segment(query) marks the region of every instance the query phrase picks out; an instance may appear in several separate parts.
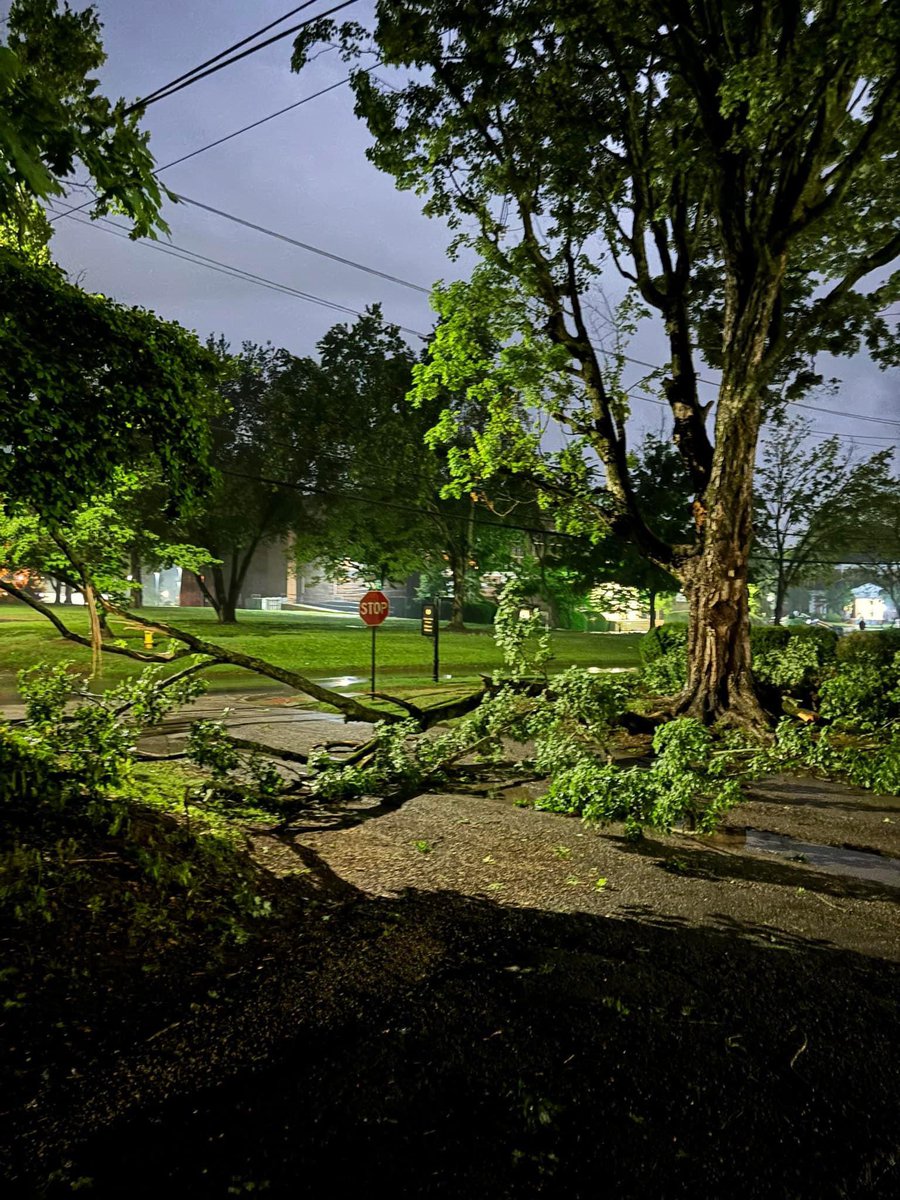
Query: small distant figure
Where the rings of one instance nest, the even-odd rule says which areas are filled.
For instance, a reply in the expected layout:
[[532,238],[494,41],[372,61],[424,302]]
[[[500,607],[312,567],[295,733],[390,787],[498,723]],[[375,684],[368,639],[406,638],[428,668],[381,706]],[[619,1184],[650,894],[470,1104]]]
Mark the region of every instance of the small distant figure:
[[866,627],[866,623],[864,619],[860,618],[858,623],[858,627],[860,631],[864,631]]

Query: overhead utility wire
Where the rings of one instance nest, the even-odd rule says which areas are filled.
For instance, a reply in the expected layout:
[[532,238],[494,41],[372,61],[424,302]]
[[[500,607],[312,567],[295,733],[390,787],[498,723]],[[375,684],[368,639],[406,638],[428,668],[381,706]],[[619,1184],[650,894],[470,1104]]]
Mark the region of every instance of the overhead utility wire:
[[[314,246],[195,199],[179,194],[179,200],[275,239],[352,267],[426,295],[430,294],[430,289],[398,276],[372,268],[358,262]],[[818,414],[825,413],[846,417],[852,415],[837,410],[810,405],[795,401],[786,402],[795,407],[807,409]],[[879,424],[900,426],[900,421],[880,418],[859,414],[852,414],[854,419]],[[665,369],[657,365],[623,354],[621,358],[628,362],[655,370]],[[718,388],[719,383],[697,376],[698,382]],[[665,407],[669,404],[664,401],[653,401]]]
[[196,157],[210,149],[217,147],[242,134],[258,127],[273,119],[326,94],[350,82],[352,77],[348,76],[282,108],[190,152],[155,169],[154,175]]
[[[242,134],[260,126],[277,117],[295,109],[348,83],[353,78],[349,75],[342,79],[302,98],[270,114],[200,147],[155,169],[152,173],[156,177],[163,171],[196,157],[210,149],[215,148]],[[90,199],[78,205],[59,212],[50,218],[51,224],[68,213],[80,212],[89,207],[94,201]],[[364,69],[363,74],[375,69],[374,67]]]
[[156,89],[136,103],[136,106],[144,105],[152,98],[194,75],[205,68],[210,66],[231,53],[239,49],[297,13],[311,6],[316,0],[305,0],[305,2],[225,49],[186,72]]
[[430,289],[389,273],[384,272],[278,232],[182,194],[178,194],[178,200],[205,211],[219,216],[240,225],[302,249],[405,287],[425,295],[430,295]]
[[[164,244],[149,240],[139,240],[137,244],[199,266],[299,298],[326,308],[359,317],[365,315],[358,310],[259,275],[170,243]],[[68,213],[63,213],[75,222],[121,238],[135,244],[135,239],[131,238],[125,228],[105,218],[100,218],[96,221],[83,219]],[[406,326],[397,325],[401,331],[427,341],[428,335]]]
[[151,104],[168,97],[217,72],[285,38],[318,20],[330,15],[358,2],[358,0],[343,0],[343,2],[311,17],[261,42],[195,73],[190,73],[188,77],[159,89],[154,93],[132,104],[124,110],[126,115],[146,108]]
[[[181,195],[180,199],[197,207],[213,212],[217,215],[248,227],[265,234],[320,255],[364,271],[419,292],[427,293],[428,289],[412,282],[401,278],[358,263],[354,261],[321,249],[245,220],[227,212],[212,207]],[[188,160],[241,134],[259,126],[276,117],[349,82],[351,77],[346,78],[275,112],[202,147],[156,169],[155,174]],[[302,5],[226,50],[203,64],[195,70],[214,62],[232,50],[271,28],[295,13],[308,6],[313,0],[308,0],[307,4]],[[811,411],[818,414],[825,413],[844,417],[852,415],[839,410],[820,408],[795,401],[789,401],[788,404]],[[886,425],[896,425],[900,428],[900,421],[896,421],[859,414],[855,414],[855,419]],[[620,355],[624,360],[636,365],[640,365],[652,370],[664,369],[657,364],[653,364],[627,355]],[[311,18],[306,21],[252,49],[260,49],[318,18]],[[138,102],[126,111],[130,111],[156,98],[162,98],[162,94],[171,84],[159,89],[150,97]],[[70,215],[87,207],[90,201],[79,206],[58,213],[52,218],[53,222],[60,217]],[[318,16],[324,16],[356,2],[356,0],[346,0],[344,3]],[[697,381],[706,385],[718,388],[720,384],[714,381],[698,376]],[[193,77],[193,71],[170,82],[178,83],[189,76]],[[412,332],[419,337],[425,337],[420,332],[404,329],[405,332]],[[669,406],[665,401],[651,401],[665,407]],[[224,66],[238,59],[233,59],[219,65]],[[893,313],[889,312],[882,315],[893,316]],[[374,70],[377,64],[367,70]],[[281,287],[284,285],[274,284],[273,286]],[[188,255],[194,252],[186,251]],[[878,440],[891,440],[887,438]],[[349,312],[354,310],[344,309]]]
[[[835,437],[852,441],[879,442],[885,442],[892,445],[896,444],[896,438],[893,436],[840,433],[836,431],[818,430],[807,435],[814,438],[822,438]],[[670,410],[669,402],[638,392],[634,392],[634,384],[632,388],[626,389],[630,398],[648,403]]]
[[[157,241],[141,240],[140,244],[211,270],[266,287],[350,315],[361,316],[358,310],[303,291],[292,286],[203,255],[198,252],[170,243],[164,244]],[[66,216],[80,224],[107,232],[113,232],[124,240],[134,242],[126,228],[106,218],[86,220],[73,215],[77,210],[69,209],[58,212],[56,216]],[[893,438],[874,435],[857,435],[838,433],[834,431],[818,431],[810,436],[821,437],[835,436],[852,440],[863,440],[893,443]],[[629,390],[633,398],[665,409],[669,408],[668,402]],[[397,326],[403,331],[426,341],[429,335],[405,326]],[[372,273],[381,274],[373,269]]]
[[[304,497],[323,496],[334,496],[371,506],[374,497],[340,489],[315,488],[288,481],[222,469],[220,473],[227,477],[263,484],[296,492]],[[504,522],[490,522],[471,517],[474,525],[496,530],[501,528],[569,541],[583,542],[584,538],[558,530]],[[437,518],[441,515],[426,508],[383,500],[380,496],[377,501],[378,507]],[[868,565],[864,563],[855,563],[852,558],[831,560],[813,559],[805,560],[810,565]],[[753,555],[757,561],[779,561],[774,555]],[[871,551],[848,551],[849,554],[861,557],[871,555]]]
[[[807,409],[819,414],[824,413],[846,417],[851,417],[855,420],[867,421],[877,423],[900,426],[900,421],[867,416],[860,414],[851,414],[828,408],[824,408],[795,401],[787,401],[788,404],[795,407]],[[666,369],[658,364],[651,363],[626,355],[622,354],[614,356],[634,364],[643,366],[655,371]],[[720,383],[696,375],[698,382],[714,387],[719,388]],[[607,357],[614,357],[608,352],[604,352]]]

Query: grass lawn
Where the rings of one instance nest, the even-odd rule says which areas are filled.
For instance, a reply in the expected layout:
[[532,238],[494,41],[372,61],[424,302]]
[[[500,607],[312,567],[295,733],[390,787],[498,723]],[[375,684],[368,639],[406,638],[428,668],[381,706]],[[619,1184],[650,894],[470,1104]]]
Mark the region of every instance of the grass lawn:
[[[361,676],[368,680],[372,634],[357,618],[322,614],[241,612],[236,626],[219,626],[211,609],[141,609],[146,618],[167,621],[201,637],[315,677]],[[46,620],[19,604],[4,604],[0,606],[0,695],[14,696],[17,671],[40,662],[57,663],[68,660],[87,677],[90,670],[90,651],[61,638]],[[432,643],[420,635],[418,621],[390,618],[379,627],[376,636],[378,678],[381,683],[401,677],[408,683],[426,682],[431,675]],[[554,669],[561,670],[573,664],[606,668],[636,666],[640,634],[584,634],[560,631],[553,634]],[[440,633],[441,674],[452,676],[454,682],[477,679],[478,674],[501,665],[501,657],[488,626],[475,626],[466,634]],[[211,689],[221,691],[274,684],[243,669],[222,666],[205,674]],[[141,664],[116,655],[104,655],[102,684],[109,687],[141,671]],[[76,606],[60,606],[58,611],[72,630],[88,635],[86,612]],[[112,625],[114,635],[141,649],[143,632],[114,619]],[[157,649],[165,647],[164,640],[157,638]]]

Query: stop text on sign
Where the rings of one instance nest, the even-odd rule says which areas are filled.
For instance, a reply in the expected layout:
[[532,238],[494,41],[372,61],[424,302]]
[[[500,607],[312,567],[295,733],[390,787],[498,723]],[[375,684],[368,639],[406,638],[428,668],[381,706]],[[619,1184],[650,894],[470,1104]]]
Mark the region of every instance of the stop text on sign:
[[388,598],[381,591],[371,590],[364,595],[359,603],[359,614],[364,623],[370,626],[378,625],[389,615],[390,605]]

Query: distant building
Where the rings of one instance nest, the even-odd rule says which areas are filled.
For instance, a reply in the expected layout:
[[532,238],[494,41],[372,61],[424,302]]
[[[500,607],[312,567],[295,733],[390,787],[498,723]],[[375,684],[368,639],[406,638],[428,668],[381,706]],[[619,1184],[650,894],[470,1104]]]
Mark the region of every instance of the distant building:
[[[339,582],[326,579],[323,570],[312,563],[296,568],[284,544],[272,543],[256,549],[238,595],[237,609],[271,610],[299,606],[321,607],[341,611],[356,611],[359,599],[372,584],[348,566],[348,579]],[[144,604],[148,606],[202,607],[207,603],[194,573],[174,567],[162,570],[144,569],[142,583]],[[417,577],[412,576],[401,584],[387,584],[381,588],[390,599],[392,616],[419,616],[420,603],[416,598]],[[226,558],[222,563],[227,578],[231,562]]]
[[852,589],[853,601],[853,607],[852,616],[854,621],[863,620],[868,623],[879,624],[896,619],[897,613],[886,594],[877,584],[866,584]]

